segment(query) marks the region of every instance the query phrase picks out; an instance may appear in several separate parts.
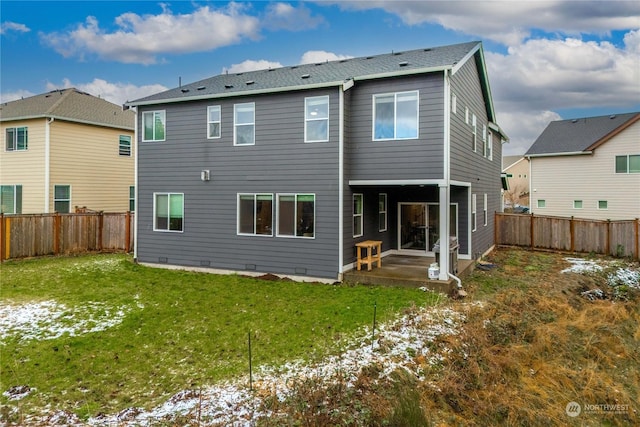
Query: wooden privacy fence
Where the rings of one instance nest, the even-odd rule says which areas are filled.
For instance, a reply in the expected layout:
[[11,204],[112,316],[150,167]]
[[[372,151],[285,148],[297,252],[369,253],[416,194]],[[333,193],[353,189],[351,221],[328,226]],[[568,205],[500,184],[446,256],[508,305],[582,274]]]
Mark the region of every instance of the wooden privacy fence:
[[123,213],[111,213],[93,212],[93,213],[0,215],[0,262],[8,259],[49,255],[91,252],[114,252],[119,251],[130,252],[133,247],[133,228],[134,214],[129,212]]
[[594,253],[620,257],[629,257],[640,260],[640,219],[614,221],[545,216],[501,213],[495,213],[495,245],[508,245],[529,247],[533,249],[546,249],[573,252]]

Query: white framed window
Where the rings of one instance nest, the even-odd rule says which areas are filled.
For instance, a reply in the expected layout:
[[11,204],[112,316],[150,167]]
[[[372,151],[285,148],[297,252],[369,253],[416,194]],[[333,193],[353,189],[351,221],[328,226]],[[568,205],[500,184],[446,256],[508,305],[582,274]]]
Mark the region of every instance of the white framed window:
[[315,238],[315,194],[277,194],[277,235],[281,237]]
[[583,207],[583,201],[581,200],[574,200],[573,203],[573,208],[576,209],[582,209]]
[[69,213],[71,208],[71,185],[54,185],[54,211],[60,213]]
[[418,139],[418,122],[419,110],[418,106],[419,96],[419,91],[412,91],[408,92],[403,92],[373,95],[373,140],[385,140]]
[[238,210],[237,233],[240,235],[252,235],[273,236],[273,194],[238,194]]
[[0,185],[0,213],[5,214],[18,214],[22,213],[22,185]]
[[476,231],[477,227],[477,199],[476,194],[472,194],[472,208],[471,213],[472,227],[472,231]]
[[221,106],[218,105],[214,106],[207,106],[207,139],[219,139],[221,136]]
[[487,138],[487,126],[484,124],[483,123],[482,130],[482,141],[483,155],[484,157],[488,157]]
[[234,104],[234,145],[255,145],[255,103]]
[[126,135],[120,135],[119,138],[119,146],[118,153],[119,151],[119,156],[131,156],[131,137]]
[[305,97],[305,117],[304,140],[306,142],[327,142],[329,139],[329,96],[319,96],[315,97]]
[[465,107],[465,124],[469,124],[470,115],[469,108],[467,107]]
[[607,210],[608,208],[608,201],[606,200],[599,200],[598,203],[598,209],[601,210]]
[[538,199],[537,202],[537,207],[540,208],[545,208],[546,206],[546,200],[544,199]]
[[26,151],[28,148],[28,127],[13,127],[6,129],[6,151]]
[[363,234],[363,194],[355,193],[353,196],[353,237],[361,237]]
[[129,211],[131,212],[135,212],[135,186],[130,186],[129,189]]
[[477,118],[475,114],[473,114],[472,117],[472,137],[471,139],[472,149],[475,153],[477,150]]
[[492,151],[493,145],[493,135],[491,131],[488,132],[487,141],[487,146],[486,144],[487,150],[487,157],[489,160],[493,160],[493,149]]
[[163,109],[159,111],[155,111],[143,112],[142,116],[143,126],[143,133],[142,138],[143,142],[165,141],[166,135],[166,113]]
[[453,114],[457,114],[457,98],[456,94],[452,92],[451,97],[451,110]]
[[177,232],[182,232],[184,225],[184,193],[154,193],[154,231]]
[[387,223],[387,193],[380,193],[379,196],[378,208],[379,212],[379,231],[382,232],[387,231],[388,224]]
[[483,215],[483,225],[486,226],[488,225],[488,196],[485,192],[484,196]]
[[640,173],[640,154],[635,155],[623,155],[615,157],[615,172],[624,174],[635,173]]

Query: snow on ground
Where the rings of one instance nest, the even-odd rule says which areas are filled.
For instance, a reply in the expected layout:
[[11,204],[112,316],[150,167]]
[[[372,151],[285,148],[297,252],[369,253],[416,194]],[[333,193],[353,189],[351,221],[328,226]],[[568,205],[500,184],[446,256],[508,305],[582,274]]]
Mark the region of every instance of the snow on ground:
[[595,260],[591,260],[569,257],[564,259],[572,265],[560,272],[565,273],[571,273],[586,274],[594,272],[602,272],[606,270],[611,272],[607,273],[607,284],[612,287],[622,286],[626,286],[640,290],[640,270],[636,267],[626,266],[620,261]]

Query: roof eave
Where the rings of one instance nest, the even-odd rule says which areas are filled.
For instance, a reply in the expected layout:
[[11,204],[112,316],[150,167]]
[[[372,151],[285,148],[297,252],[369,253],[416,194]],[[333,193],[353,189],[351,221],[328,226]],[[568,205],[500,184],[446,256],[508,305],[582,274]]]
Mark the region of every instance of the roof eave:
[[607,134],[602,137],[585,149],[588,150],[593,150],[600,146],[612,138],[617,135],[636,122],[640,120],[640,112]]
[[109,128],[126,130],[130,131],[134,131],[135,127],[133,126],[130,127],[113,124],[75,119],[62,116],[53,115],[49,114],[41,114],[43,115],[27,116],[7,118],[1,118],[0,122],[19,121],[39,119],[51,119],[69,122],[89,125]]
[[525,157],[529,158],[544,157],[570,156],[583,155],[589,155],[593,153],[592,151],[576,151],[574,152],[567,152],[549,153],[529,154],[525,154]]

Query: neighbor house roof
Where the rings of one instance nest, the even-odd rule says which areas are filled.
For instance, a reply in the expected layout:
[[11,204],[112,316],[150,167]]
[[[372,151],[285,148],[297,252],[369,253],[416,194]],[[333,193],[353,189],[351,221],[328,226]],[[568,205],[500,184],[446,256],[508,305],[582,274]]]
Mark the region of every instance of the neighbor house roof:
[[4,122],[40,118],[51,118],[87,124],[132,130],[134,131],[135,113],[127,110],[123,111],[122,107],[73,88],[58,90],[18,100],[0,104],[0,121]]
[[216,98],[336,86],[358,81],[447,70],[455,73],[467,60],[475,55],[479,55],[478,70],[482,84],[489,120],[495,123],[495,118],[482,50],[480,42],[476,41],[460,44],[390,53],[378,55],[275,68],[248,72],[223,74],[185,85],[124,104],[133,106]]
[[587,154],[626,128],[640,119],[640,112],[617,114],[602,116],[556,121],[550,123],[525,154],[530,157],[560,155]]

